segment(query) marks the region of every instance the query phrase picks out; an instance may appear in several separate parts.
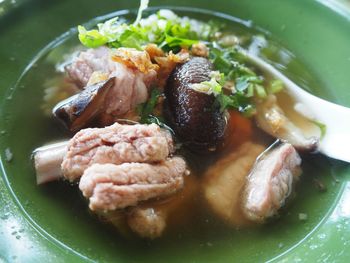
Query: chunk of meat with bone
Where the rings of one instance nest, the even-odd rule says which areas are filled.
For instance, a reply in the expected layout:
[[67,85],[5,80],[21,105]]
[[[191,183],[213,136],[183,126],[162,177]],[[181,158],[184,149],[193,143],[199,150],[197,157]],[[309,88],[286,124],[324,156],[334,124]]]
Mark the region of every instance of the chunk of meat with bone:
[[111,210],[123,208],[136,205],[140,202],[154,198],[166,197],[182,189],[184,181],[183,175],[186,173],[186,165],[184,160],[179,157],[173,157],[157,164],[137,163],[124,163],[119,165],[109,164],[94,164],[86,169],[79,183],[79,187],[85,197],[89,199],[89,206],[91,210]]
[[[81,94],[73,96],[65,101],[58,104],[54,109],[54,115],[63,121],[70,129],[74,131],[87,125],[99,114],[103,113],[115,116],[121,116],[125,114],[130,110],[135,108],[138,104],[143,103],[147,100],[150,86],[157,80],[157,75],[158,65],[152,63],[147,52],[129,48],[121,48],[114,50],[104,47],[83,51],[66,69],[72,81],[77,84],[80,88],[85,88]],[[77,119],[83,119],[83,121],[79,121],[80,126],[74,125],[73,121]]]
[[103,164],[105,163],[120,164],[127,162],[148,162],[148,163],[161,161],[165,159],[174,151],[172,138],[169,132],[161,129],[158,125],[154,124],[148,125],[123,125],[116,123],[112,125],[104,128],[93,128],[81,130],[70,140],[67,152],[62,163],[62,167],[63,173],[66,179],[73,181],[81,176],[86,168],[96,163]]
[[97,71],[110,73],[111,72],[109,67],[110,61],[109,62],[110,56],[110,49],[105,46],[94,49],[88,49],[90,50],[80,52],[79,55],[72,60],[72,63],[65,67],[65,69],[69,77],[78,87],[82,89],[88,84],[89,80],[93,73]]
[[57,180],[62,177],[64,172],[66,178],[72,181],[80,177],[88,166],[94,163],[106,163],[110,162],[118,164],[125,162],[154,162],[166,159],[174,150],[172,137],[169,132],[161,129],[156,124],[146,125],[123,125],[116,123],[114,125],[98,129],[85,129],[76,134],[70,141],[61,142],[48,145],[37,148],[33,153],[33,157],[36,171],[38,184],[45,183],[50,181]]
[[215,104],[215,99],[214,95],[209,95],[195,90],[190,87],[194,84],[210,80],[210,76],[213,69],[213,65],[208,59],[200,57],[195,57],[182,65],[178,65],[169,77],[165,90],[166,101],[168,109],[168,118],[177,134],[182,138],[184,142],[189,148],[203,152],[203,150],[213,150],[217,148],[223,139],[226,126],[226,121],[224,115],[220,110],[219,106]]
[[48,145],[38,148],[33,152],[33,156],[36,173],[37,184],[41,184],[56,180],[58,180],[62,175],[61,165],[64,157],[67,151],[68,142],[67,141],[61,142]]
[[266,132],[272,136],[278,138],[291,144],[297,149],[307,151],[313,151],[317,149],[319,141],[319,138],[315,136],[312,136],[308,138],[304,135],[303,131],[298,127],[286,116],[284,112],[278,104],[277,99],[275,95],[270,95],[263,101],[259,101],[256,103],[257,113],[255,117],[258,126]]
[[[129,79],[133,83],[139,78],[147,85],[151,84],[155,79],[157,66],[151,63],[150,58],[147,52],[129,48],[122,48],[115,50],[103,46],[98,48],[80,52],[79,56],[74,59],[71,64],[66,67],[66,71],[71,80],[80,88],[84,88],[89,82],[94,73],[98,72],[102,74],[100,76],[106,75],[106,78],[115,77],[120,78],[122,83],[125,84]],[[126,77],[124,83],[122,80],[125,79],[119,77]]]
[[245,142],[235,151],[213,165],[205,174],[202,185],[204,197],[210,209],[227,224],[233,226],[243,226],[251,224],[246,218],[243,213],[241,206],[242,192],[246,183],[246,179],[256,159],[264,150],[264,146],[250,142]]
[[275,149],[269,151],[260,158],[257,161],[248,177],[243,197],[242,205],[244,213],[248,219],[257,222],[263,222],[268,218],[276,215],[279,209],[284,205],[286,200],[292,192],[293,183],[297,180],[301,173],[300,165],[302,160],[292,145],[288,143],[284,143]]

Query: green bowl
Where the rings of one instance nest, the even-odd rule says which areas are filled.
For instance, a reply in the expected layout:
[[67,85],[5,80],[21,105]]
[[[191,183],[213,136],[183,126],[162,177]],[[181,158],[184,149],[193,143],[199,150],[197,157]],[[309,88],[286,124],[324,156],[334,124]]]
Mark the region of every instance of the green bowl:
[[[282,214],[280,219],[265,226],[252,229],[229,230],[220,227],[216,221],[209,221],[208,226],[194,233],[187,229],[182,229],[183,236],[176,235],[157,241],[124,240],[112,228],[97,221],[88,211],[77,189],[62,182],[37,187],[30,154],[34,148],[50,140],[68,135],[57,124],[42,115],[43,82],[55,72],[42,61],[56,58],[65,47],[75,43],[75,26],[118,10],[136,10],[139,1],[113,0],[95,1],[89,0],[15,1],[5,0],[0,3],[0,99],[0,146],[1,166],[0,189],[0,262],[166,262],[254,262],[267,261],[290,262],[347,262],[350,257],[350,168],[347,164],[316,155],[308,158],[303,168],[304,173],[297,190],[297,197]],[[151,0],[151,6],[174,6],[182,13],[191,13],[205,18],[209,15],[217,15],[243,30],[266,35],[277,47],[281,47],[295,63],[291,63],[287,68],[272,56],[271,61],[289,76],[292,80],[321,97],[346,106],[350,106],[350,94],[348,87],[350,80],[350,10],[345,1],[282,1],[278,0],[250,1]],[[327,188],[326,192],[319,192],[313,184],[321,180]],[[118,14],[133,16],[134,12],[122,11]],[[307,220],[300,220],[300,214],[307,214]],[[8,150],[14,155],[9,161]],[[202,8],[190,11],[188,7]]]

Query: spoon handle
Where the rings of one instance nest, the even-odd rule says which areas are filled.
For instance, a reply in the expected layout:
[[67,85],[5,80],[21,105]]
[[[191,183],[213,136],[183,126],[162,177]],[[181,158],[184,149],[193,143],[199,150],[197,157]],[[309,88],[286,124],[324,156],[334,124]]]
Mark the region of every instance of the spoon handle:
[[326,133],[320,142],[319,151],[324,154],[332,158],[348,162],[350,162],[350,108],[345,107],[326,101],[311,94],[301,88],[272,66],[260,58],[245,51],[245,56],[253,63],[273,76],[283,82],[289,94],[293,96],[299,104],[303,106],[303,114],[312,120],[320,122],[326,125],[327,129]]
[[330,157],[344,161],[350,162],[350,109],[327,101],[317,97],[305,91],[298,87],[294,87],[290,92],[303,104],[308,106],[313,115],[312,119],[320,122],[326,125],[326,132],[324,136],[321,140],[319,148],[320,152]]

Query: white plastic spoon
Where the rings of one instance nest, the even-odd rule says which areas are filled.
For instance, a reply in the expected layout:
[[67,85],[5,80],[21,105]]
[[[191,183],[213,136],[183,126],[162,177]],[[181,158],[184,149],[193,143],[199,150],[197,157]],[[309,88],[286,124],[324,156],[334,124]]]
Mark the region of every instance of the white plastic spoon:
[[326,133],[320,142],[319,151],[323,154],[332,158],[348,162],[350,162],[350,108],[344,107],[327,101],[317,97],[305,91],[272,66],[260,58],[247,52],[243,52],[249,61],[270,74],[275,78],[281,80],[284,84],[288,92],[297,102],[296,107],[301,106],[303,110],[295,109],[297,110],[308,118],[325,124],[327,127]]

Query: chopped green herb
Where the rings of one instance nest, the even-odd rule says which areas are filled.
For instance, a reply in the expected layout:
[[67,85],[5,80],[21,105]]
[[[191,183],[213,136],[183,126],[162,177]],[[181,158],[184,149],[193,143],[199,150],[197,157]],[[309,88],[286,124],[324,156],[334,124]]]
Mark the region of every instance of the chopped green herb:
[[93,48],[101,46],[107,43],[108,42],[108,38],[103,35],[97,30],[92,30],[88,31],[82,26],[78,26],[79,35],[79,39],[82,44],[90,48]]
[[322,139],[325,135],[327,130],[327,126],[323,123],[320,122],[316,120],[311,121],[317,126],[318,126],[321,132],[321,137]]
[[166,124],[164,119],[158,116],[150,115],[147,117],[147,121],[143,123],[151,124],[152,123],[156,124],[160,127],[169,131],[174,134],[175,134],[175,133],[171,127],[170,127]]
[[194,44],[198,43],[198,40],[194,40],[183,38],[176,37],[166,34],[165,41],[165,42],[170,48],[175,47],[188,48]]
[[238,92],[232,95],[226,95],[222,93],[217,96],[216,95],[216,99],[217,103],[219,103],[221,111],[223,111],[226,109],[235,109],[242,113],[243,115],[247,117],[251,117],[255,112],[255,107],[251,104],[249,99],[240,92]]
[[134,23],[134,25],[138,25],[142,17],[142,12],[146,9],[148,8],[149,0],[141,0],[140,3],[140,8],[139,6],[137,17]]
[[235,84],[231,94],[225,94],[222,90],[220,96],[217,96],[217,100],[220,104],[221,109],[233,108],[238,110],[248,117],[255,113],[255,108],[253,98],[256,97],[262,99],[266,98],[267,92],[264,86],[263,87],[264,80],[261,76],[257,76],[251,69],[244,65],[245,57],[239,50],[238,48],[232,47],[224,48],[214,42],[210,48],[210,54],[209,56],[216,70],[217,70],[224,74],[224,80]]
[[[253,89],[254,91],[256,84],[261,84],[263,81],[263,79],[257,76],[245,75],[242,76],[237,78],[236,77],[235,83],[236,81],[236,89],[243,92],[250,87],[254,88]],[[253,93],[252,95],[254,95]]]
[[140,123],[147,124],[152,124],[152,123],[156,124],[162,128],[166,129],[173,133],[175,132],[166,124],[165,125],[165,121],[162,117],[158,116],[155,116],[153,112],[157,104],[158,99],[161,95],[161,94],[159,90],[160,89],[154,88],[151,93],[150,97],[148,101],[138,106],[137,110],[140,116]]
[[222,89],[225,82],[224,81],[224,74],[217,71],[213,71],[212,73],[211,71],[211,78],[209,81],[205,81],[200,83],[197,83],[193,84],[189,87],[199,92],[205,93],[211,95],[209,94],[213,94],[216,96],[221,93],[222,93]]
[[148,1],[141,1],[141,3],[137,17],[133,24],[127,24],[122,22],[116,17],[106,21],[97,25],[97,29],[88,30],[82,26],[78,26],[79,34],[79,38],[82,44],[90,48],[95,48],[106,44],[112,47],[127,47],[140,49],[148,43],[154,43],[161,47],[167,51],[171,50],[176,51],[182,48],[188,48],[200,40],[205,41],[210,40],[218,26],[213,23],[206,23],[184,17],[179,17],[170,10],[163,9],[152,15],[141,20],[142,12],[148,7]]
[[267,94],[265,88],[259,84],[254,84],[255,92],[256,92],[256,96],[261,99],[263,99],[267,97]]
[[254,95],[254,86],[252,85],[248,85],[246,90],[245,91],[245,97],[250,98],[252,98]]
[[143,123],[148,123],[148,119],[150,115],[152,115],[153,112],[155,107],[156,107],[159,96],[161,95],[159,90],[157,88],[153,88],[150,97],[148,101],[144,103],[139,105],[138,110],[140,117],[141,117],[140,122]]
[[209,57],[213,63],[216,70],[218,70],[223,73],[227,76],[233,73],[230,71],[237,71],[236,65],[234,63],[237,61],[242,59],[242,55],[239,53],[237,49],[233,47],[225,48],[221,48],[218,44],[214,42],[210,47],[210,52]]
[[118,17],[117,17],[110,19],[103,23],[100,23],[97,25],[99,33],[108,39],[108,42],[112,42],[117,40],[129,27],[129,26],[125,24],[121,24]]
[[282,89],[283,91],[284,86],[283,82],[281,80],[275,79],[273,80],[272,80],[268,88],[268,90],[270,94],[274,94],[280,92]]
[[141,45],[144,43],[142,39],[143,39],[143,36],[139,33],[137,31],[133,31],[128,29],[129,30],[125,30],[120,36],[118,40],[118,41],[113,42],[109,45],[111,45],[114,47],[126,47],[135,48],[139,50],[143,49],[142,48]]

